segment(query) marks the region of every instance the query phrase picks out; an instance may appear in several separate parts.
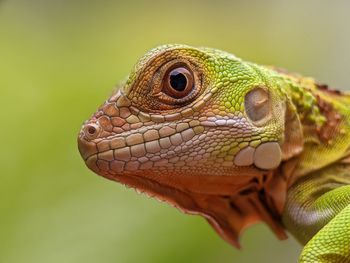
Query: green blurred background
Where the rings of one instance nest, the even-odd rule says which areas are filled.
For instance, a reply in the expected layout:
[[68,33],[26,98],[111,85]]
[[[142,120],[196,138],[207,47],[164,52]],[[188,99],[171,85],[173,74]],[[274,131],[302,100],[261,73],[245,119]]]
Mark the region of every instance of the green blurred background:
[[82,123],[109,95],[115,83],[127,75],[139,56],[156,45],[173,42],[220,48],[252,61],[276,65],[309,75],[340,89],[348,87],[350,52],[349,1],[224,1],[129,1],[9,0],[0,0],[0,93],[1,141],[0,164],[0,263],[32,263],[150,262],[295,262],[301,249],[293,238],[280,243],[265,225],[257,225],[246,231],[241,241],[244,250],[238,251],[222,241],[201,217],[186,216],[166,205],[139,195],[119,185],[96,176],[86,168],[77,151],[76,137]]

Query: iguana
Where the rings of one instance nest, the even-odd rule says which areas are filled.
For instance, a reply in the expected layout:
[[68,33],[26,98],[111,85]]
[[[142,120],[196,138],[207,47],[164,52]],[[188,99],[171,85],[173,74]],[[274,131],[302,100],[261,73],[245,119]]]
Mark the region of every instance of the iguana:
[[239,236],[243,229],[254,223],[264,221],[280,239],[285,239],[287,230],[304,246],[299,262],[350,262],[350,94],[332,89],[309,78],[274,67],[258,65],[241,59],[231,54],[211,48],[197,48],[184,45],[164,45],[150,51],[139,60],[127,79],[114,91],[112,95],[83,126],[78,137],[79,150],[88,167],[101,176],[121,183],[169,203],[188,214],[202,215],[223,239],[239,248]]

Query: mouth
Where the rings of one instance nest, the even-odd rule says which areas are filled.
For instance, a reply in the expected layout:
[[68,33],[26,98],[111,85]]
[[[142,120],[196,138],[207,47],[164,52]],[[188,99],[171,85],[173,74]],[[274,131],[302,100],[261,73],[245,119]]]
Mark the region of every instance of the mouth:
[[175,162],[172,158],[181,153],[188,150],[190,146],[201,141],[198,136],[204,131],[204,127],[197,121],[190,120],[185,123],[172,123],[152,125],[143,127],[136,130],[122,133],[103,138],[97,138],[94,140],[87,140],[83,128],[78,138],[78,147],[81,155],[90,169],[99,174],[103,175],[120,174],[125,172],[150,169],[155,166],[161,166],[167,162]]
[[[191,119],[185,120],[181,123],[166,123],[144,126],[133,131],[131,130],[116,134],[103,138],[96,137],[95,139],[89,137],[92,133],[91,129],[98,130],[97,125],[86,123],[79,134],[78,141],[78,145],[81,154],[85,161],[91,156],[98,153],[102,153],[109,150],[113,150],[127,146],[131,146],[157,140],[161,140],[169,136],[173,144],[178,145],[180,141],[185,142],[192,139],[193,136],[203,132],[205,128],[209,129],[213,127],[225,130],[230,130],[231,136],[238,136],[246,137],[250,136],[251,131],[247,132],[247,125],[240,116],[235,116],[230,118],[214,117],[203,118],[201,121]],[[182,138],[177,138],[179,142],[176,142],[176,137],[180,137]]]
[[[272,141],[270,137],[265,140],[258,135],[261,131],[255,130],[243,116],[217,117],[214,117],[200,117],[196,120],[186,119],[181,122],[153,123],[131,130],[103,137],[97,137],[93,139],[88,137],[92,133],[91,128],[95,131],[99,131],[98,123],[86,123],[82,129],[78,138],[78,144],[79,150],[88,167],[93,171],[106,177],[131,172],[162,169],[170,170],[180,170],[179,166],[193,166],[202,161],[201,166],[210,165],[204,161],[224,159],[223,166],[237,167],[254,166],[263,170],[270,170],[275,168],[281,163],[281,149],[279,144],[276,140]],[[189,162],[190,158],[193,162]]]

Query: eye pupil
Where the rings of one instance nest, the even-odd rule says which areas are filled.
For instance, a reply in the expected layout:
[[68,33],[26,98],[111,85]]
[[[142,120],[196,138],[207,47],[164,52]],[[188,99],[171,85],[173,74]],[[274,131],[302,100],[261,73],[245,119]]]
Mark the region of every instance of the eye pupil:
[[170,84],[172,88],[179,92],[184,91],[186,88],[187,84],[187,80],[186,76],[182,73],[176,70],[173,70],[170,74]]

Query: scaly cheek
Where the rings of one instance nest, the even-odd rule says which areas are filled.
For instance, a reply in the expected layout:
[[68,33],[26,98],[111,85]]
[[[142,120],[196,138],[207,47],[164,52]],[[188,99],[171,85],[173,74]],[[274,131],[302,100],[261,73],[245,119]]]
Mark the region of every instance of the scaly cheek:
[[[169,169],[187,164],[181,159],[186,159],[187,162],[195,157],[189,156],[191,149],[200,141],[199,136],[203,131],[203,127],[199,125],[198,121],[190,121],[187,123],[170,124],[162,126],[154,126],[149,129],[139,129],[130,134],[122,134],[116,137],[108,138],[96,144],[101,151],[94,155],[88,158],[87,162],[88,166],[96,172],[103,175],[110,174],[120,174],[126,171],[147,170],[165,167]],[[104,145],[102,148],[100,145]]]
[[278,143],[268,136],[254,136],[257,131],[241,114],[229,116],[221,116],[213,114],[220,111],[214,107],[206,108],[199,114],[178,120],[166,120],[169,116],[146,114],[131,105],[130,101],[117,91],[99,110],[90,121],[86,123],[83,131],[90,125],[99,127],[99,137],[94,139],[84,138],[84,131],[80,137],[80,147],[82,155],[90,169],[103,176],[119,175],[125,172],[144,171],[191,171],[205,171],[217,167],[218,171],[223,167],[255,166],[262,169],[274,169],[280,164],[280,149]]

